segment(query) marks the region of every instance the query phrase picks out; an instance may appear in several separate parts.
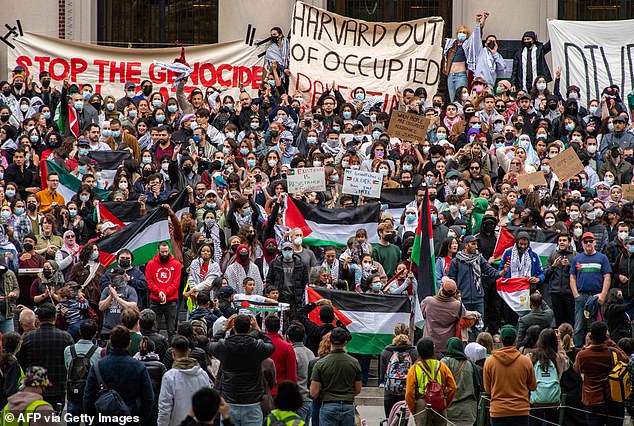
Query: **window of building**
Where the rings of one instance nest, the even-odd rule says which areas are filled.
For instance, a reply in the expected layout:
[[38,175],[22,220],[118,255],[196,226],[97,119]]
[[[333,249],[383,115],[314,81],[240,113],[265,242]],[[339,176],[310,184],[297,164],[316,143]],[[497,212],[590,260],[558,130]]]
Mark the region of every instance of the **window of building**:
[[218,39],[218,0],[146,0],[142,1],[122,0],[98,0],[98,44],[122,47],[163,47],[171,45],[177,40],[184,44],[201,44],[216,43]]
[[634,17],[634,0],[559,0],[559,19],[587,21],[604,21],[613,20],[630,19]]

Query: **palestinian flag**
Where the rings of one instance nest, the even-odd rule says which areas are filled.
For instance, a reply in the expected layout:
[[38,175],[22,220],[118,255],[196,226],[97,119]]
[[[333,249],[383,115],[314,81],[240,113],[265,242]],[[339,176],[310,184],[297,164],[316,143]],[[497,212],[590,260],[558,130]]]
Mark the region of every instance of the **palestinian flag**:
[[[150,261],[157,253],[158,243],[162,241],[166,241],[171,244],[168,221],[168,211],[161,206],[150,210],[146,215],[122,228],[109,236],[97,242],[100,252],[100,261],[106,268],[114,266],[117,252],[125,248],[131,251],[134,257],[133,265],[143,265]],[[169,204],[175,213],[182,210],[188,197],[188,193],[184,190]]]
[[507,305],[516,312],[522,312],[530,310],[530,285],[528,277],[520,277],[518,278],[500,278],[496,280],[496,285],[497,291],[500,296]]
[[435,295],[438,290],[436,281],[434,244],[430,208],[430,202],[427,189],[419,212],[419,221],[413,246],[412,248],[411,259],[418,267],[417,281],[418,281],[417,295],[420,302],[427,296]]
[[240,295],[235,295],[233,300],[233,304],[236,309],[243,309],[257,313],[270,313],[283,311],[287,311],[290,307],[290,305],[285,303],[259,302],[254,301],[240,298]]
[[377,227],[380,217],[380,204],[375,202],[351,208],[339,208],[331,209],[323,207],[314,207],[302,201],[287,197],[287,205],[285,211],[285,224],[290,228],[301,228],[304,235],[304,244],[312,246],[321,246],[332,245],[336,247],[345,247],[349,238],[355,235],[357,229],[362,228],[367,231],[370,243],[378,243]]
[[[411,309],[409,297],[400,295],[376,295],[336,290],[332,290],[319,287],[307,287],[307,303],[314,302],[322,298],[329,299],[332,303],[337,318],[345,325],[352,335],[352,339],[347,345],[346,350],[351,353],[355,353],[373,355],[380,354],[387,345],[392,343],[394,328],[399,323],[409,324]],[[319,307],[311,312],[310,319],[320,325],[319,316]]]
[[[132,154],[126,150],[122,150],[120,151],[91,151],[88,153],[88,157],[95,162],[101,171],[101,177],[106,183],[106,187],[112,184],[118,167],[122,165],[124,161],[133,159]],[[129,185],[132,186],[132,183],[129,178]]]
[[[41,170],[44,175],[41,180],[46,183],[46,176],[51,172],[55,172],[59,175],[60,181],[58,191],[68,203],[74,195],[76,195],[81,185],[81,181],[65,169],[52,160],[46,160],[46,169]],[[109,196],[109,191],[96,188],[92,188],[94,193],[105,199]]]
[[57,120],[56,120],[58,128],[63,133],[66,127],[66,122],[68,119],[68,126],[71,134],[66,136],[73,136],[77,139],[80,135],[78,117],[77,113],[73,105],[69,104],[67,105],[67,109],[64,114],[64,112],[60,104],[57,111]]
[[518,232],[524,231],[528,233],[530,238],[530,247],[540,258],[543,267],[545,267],[549,256],[557,249],[557,239],[559,234],[551,231],[520,227],[501,227],[498,239],[493,255],[495,259],[495,263],[499,263],[505,250],[513,246],[516,241],[515,237]]
[[127,225],[140,217],[140,206],[138,201],[125,201],[121,202],[111,201],[100,202],[100,213],[104,219],[113,221],[110,219],[106,219],[107,216],[103,214],[104,210],[108,212],[119,222],[123,225]]
[[398,221],[402,215],[406,207],[411,203],[415,203],[415,198],[418,188],[397,188],[393,189],[382,189],[380,200],[383,210],[389,213]]

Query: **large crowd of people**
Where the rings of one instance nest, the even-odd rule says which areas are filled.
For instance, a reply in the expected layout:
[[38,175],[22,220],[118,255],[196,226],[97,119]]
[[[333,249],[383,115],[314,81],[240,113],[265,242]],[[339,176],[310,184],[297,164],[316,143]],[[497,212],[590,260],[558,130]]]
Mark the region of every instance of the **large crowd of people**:
[[[98,93],[90,82],[54,84],[47,72],[31,76],[19,65],[0,86],[0,325],[2,336],[0,403],[6,413],[70,414],[69,424],[113,424],[103,416],[131,419],[129,424],[171,425],[352,425],[355,421],[354,400],[373,373],[385,393],[385,415],[391,419],[408,411],[418,425],[471,425],[483,419],[493,425],[622,424],[630,397],[629,360],[634,350],[632,328],[634,267],[634,209],[629,198],[634,175],[634,127],[619,85],[605,86],[599,99],[583,99],[579,86],[561,87],[559,68],[552,76],[545,59],[551,47],[527,31],[508,71],[494,35],[482,36],[488,13],[482,13],[445,42],[443,72],[447,83],[431,94],[422,87],[408,87],[399,92],[398,110],[430,119],[424,140],[399,140],[388,133],[390,112],[361,86],[344,93],[333,83],[312,106],[289,85],[288,41],[280,28],[272,28],[261,85],[254,95],[241,86],[237,98],[226,94],[227,87],[201,87],[184,94],[185,80],[177,84],[174,97],[165,98],[149,80],[124,83],[121,93]],[[350,237],[344,247],[303,245],[304,230],[286,226],[284,216],[289,198],[332,209],[350,209],[379,200],[341,193],[346,169],[381,173],[384,189],[413,189],[415,195],[399,217],[383,211],[374,236],[363,227],[346,226]],[[304,302],[306,286],[382,295],[405,295],[420,306],[425,322],[423,330],[399,323],[393,341],[378,358],[378,371],[369,373],[371,356],[346,353],[351,334],[328,299]],[[137,203],[141,217],[153,209],[167,210],[171,239],[158,244],[153,260],[139,266],[128,248],[116,253],[116,267],[107,269],[100,261],[99,240],[118,232],[119,226],[98,216],[99,204],[108,201]],[[435,251],[435,295],[417,295],[416,267],[410,260],[420,215],[429,215]],[[286,180],[290,169],[324,167],[326,191],[288,194]],[[524,312],[497,293],[496,280],[525,277],[531,285]],[[559,181],[549,161],[571,146],[585,168],[566,182]],[[99,151],[127,151],[131,155],[109,175],[92,156]],[[59,191],[66,172],[82,183],[69,200]],[[510,231],[515,240],[498,260],[494,255],[501,231]],[[169,203],[184,190],[189,193],[188,211],[178,216]],[[523,174],[542,173],[545,184],[519,188]],[[249,309],[250,305],[290,307],[277,313]],[[534,246],[548,242],[553,249],[543,254]],[[430,212],[419,209],[427,195]]]

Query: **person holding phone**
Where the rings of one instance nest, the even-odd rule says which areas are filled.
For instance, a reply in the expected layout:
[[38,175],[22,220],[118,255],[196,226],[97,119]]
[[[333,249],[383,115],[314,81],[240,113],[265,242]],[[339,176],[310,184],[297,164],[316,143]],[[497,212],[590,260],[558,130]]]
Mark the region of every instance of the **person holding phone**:
[[571,262],[577,252],[571,248],[571,237],[567,234],[558,235],[557,242],[557,248],[548,258],[546,266],[544,270],[545,276],[544,287],[550,289],[549,292],[544,294],[550,296],[550,304],[553,308],[555,316],[555,321],[557,326],[565,323],[574,324],[574,300],[570,286],[570,275],[569,271]]

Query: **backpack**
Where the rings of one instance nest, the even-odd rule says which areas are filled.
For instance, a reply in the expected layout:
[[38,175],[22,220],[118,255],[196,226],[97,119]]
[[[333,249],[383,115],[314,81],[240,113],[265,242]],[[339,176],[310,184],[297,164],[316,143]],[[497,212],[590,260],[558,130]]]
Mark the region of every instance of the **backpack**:
[[90,363],[92,356],[98,348],[94,344],[86,354],[78,356],[74,345],[70,345],[71,360],[68,369],[66,387],[68,399],[75,402],[82,400],[87,379],[90,368]]
[[446,400],[442,386],[437,380],[441,364],[439,361],[435,361],[436,367],[434,368],[433,377],[429,375],[426,369],[421,365],[418,366],[428,378],[425,391],[424,398],[427,405],[430,405],[432,410],[438,413],[440,413],[447,408]]
[[534,367],[537,385],[536,389],[530,393],[530,400],[531,404],[544,404],[559,403],[561,394],[561,389],[558,374],[556,367],[552,361],[550,361],[545,371],[543,369],[540,361],[537,361]]
[[386,372],[385,391],[392,395],[397,395],[401,396],[405,395],[406,382],[407,378],[407,374],[412,364],[412,359],[409,352],[401,352],[395,351],[390,358]]
[[97,396],[97,400],[95,402],[96,411],[101,414],[111,416],[130,416],[131,413],[129,408],[116,390],[108,388],[103,380],[100,371],[100,360],[94,367],[98,382],[101,388]]
[[607,378],[608,386],[607,385],[608,396],[611,401],[618,402],[623,402],[629,399],[632,392],[632,388],[631,384],[629,371],[627,363],[619,361],[617,352],[609,347],[611,359],[612,368],[609,373]]
[[[275,413],[270,413],[266,419],[266,426],[299,426],[304,424],[304,421],[298,415],[294,413],[286,417],[279,419],[273,414]],[[287,422],[292,420],[292,424],[288,424]]]
[[194,336],[200,335],[207,336],[208,332],[207,322],[203,319],[194,319],[190,321],[192,322],[191,323],[194,334]]

